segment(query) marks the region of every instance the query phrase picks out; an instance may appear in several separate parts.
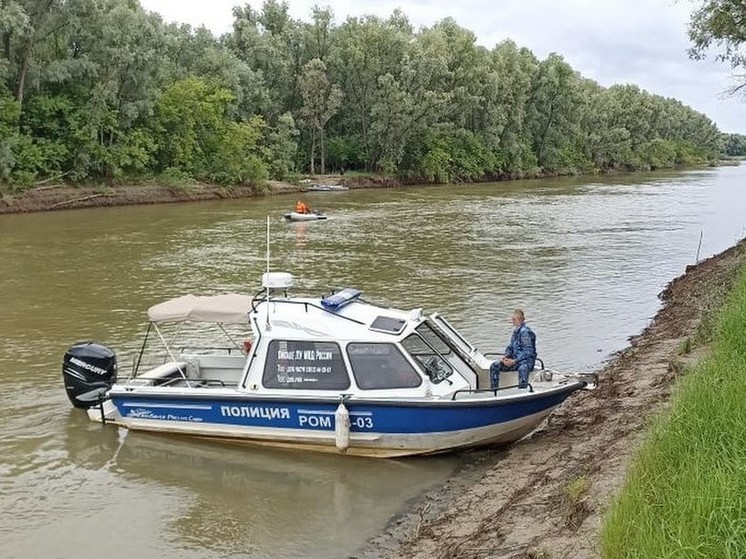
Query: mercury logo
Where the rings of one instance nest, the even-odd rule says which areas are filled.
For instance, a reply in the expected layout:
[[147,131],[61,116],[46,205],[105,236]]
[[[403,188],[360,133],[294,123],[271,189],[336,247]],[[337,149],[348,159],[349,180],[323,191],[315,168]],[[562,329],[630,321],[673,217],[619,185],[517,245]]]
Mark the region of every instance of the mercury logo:
[[95,373],[99,375],[105,375],[109,373],[104,369],[83,361],[73,357],[70,360],[73,364],[83,369],[88,370]]

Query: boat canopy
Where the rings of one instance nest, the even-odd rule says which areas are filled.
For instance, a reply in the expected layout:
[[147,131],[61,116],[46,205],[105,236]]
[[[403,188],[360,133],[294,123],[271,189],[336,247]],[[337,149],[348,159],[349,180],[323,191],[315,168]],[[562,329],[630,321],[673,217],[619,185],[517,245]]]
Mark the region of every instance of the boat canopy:
[[151,322],[203,322],[227,324],[246,324],[248,320],[248,315],[251,309],[251,297],[247,295],[235,294],[222,294],[211,296],[201,296],[187,295],[179,297],[154,305],[148,309],[148,316]]

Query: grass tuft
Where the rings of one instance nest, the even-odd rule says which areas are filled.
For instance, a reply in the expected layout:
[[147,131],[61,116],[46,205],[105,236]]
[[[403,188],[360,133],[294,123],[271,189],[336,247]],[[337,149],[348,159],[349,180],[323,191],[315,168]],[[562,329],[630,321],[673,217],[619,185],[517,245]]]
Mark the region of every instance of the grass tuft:
[[586,494],[590,486],[590,480],[584,476],[580,476],[571,481],[565,488],[565,494],[568,502],[573,505],[577,505],[583,498]]
[[547,548],[543,546],[539,548],[530,548],[526,553],[526,559],[551,559],[551,553]]
[[678,354],[682,356],[687,355],[692,351],[692,341],[690,337],[686,337],[682,342],[679,348]]
[[566,485],[562,497],[562,509],[566,527],[572,530],[577,530],[590,513],[591,511],[585,499],[591,484],[590,479],[584,476],[579,476]]
[[712,351],[710,357],[694,367],[690,373],[680,378],[669,412],[655,423],[632,465],[622,492],[607,514],[602,531],[602,552],[605,559],[632,559],[653,557],[705,559],[736,559],[746,557],[746,273],[742,272],[728,300],[712,327]]

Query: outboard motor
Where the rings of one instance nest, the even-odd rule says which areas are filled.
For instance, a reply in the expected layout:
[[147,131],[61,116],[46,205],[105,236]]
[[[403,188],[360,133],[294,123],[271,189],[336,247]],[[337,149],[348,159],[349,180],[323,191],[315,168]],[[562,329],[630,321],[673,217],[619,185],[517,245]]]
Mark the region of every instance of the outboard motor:
[[62,370],[65,387],[68,397],[74,406],[78,408],[89,408],[97,404],[101,398],[117,380],[117,361],[115,353],[109,348],[94,342],[82,342],[74,345],[67,350],[64,357]]

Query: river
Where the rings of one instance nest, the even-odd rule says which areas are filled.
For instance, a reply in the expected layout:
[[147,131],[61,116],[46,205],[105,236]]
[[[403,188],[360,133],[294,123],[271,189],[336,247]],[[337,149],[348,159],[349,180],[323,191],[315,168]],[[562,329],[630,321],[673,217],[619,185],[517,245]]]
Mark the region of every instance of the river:
[[95,338],[116,350],[126,371],[144,332],[146,307],[166,298],[187,293],[254,292],[265,266],[265,219],[272,215],[272,269],[293,272],[300,292],[319,293],[349,285],[362,289],[368,299],[391,305],[439,310],[484,350],[502,348],[510,335],[509,312],[520,305],[537,334],[540,355],[555,368],[588,369],[597,367],[645,326],[658,307],[657,293],[688,264],[724,249],[746,234],[746,166],[654,174],[311,194],[304,199],[330,215],[328,222],[285,225],[278,217],[295,203],[287,197],[0,216],[0,556],[7,558],[111,559],[137,557],[169,559],[320,557],[346,558],[377,532],[410,500],[448,478],[469,457],[464,455],[385,461],[239,448],[126,432],[90,423],[66,401],[60,375],[62,354],[73,341]]

